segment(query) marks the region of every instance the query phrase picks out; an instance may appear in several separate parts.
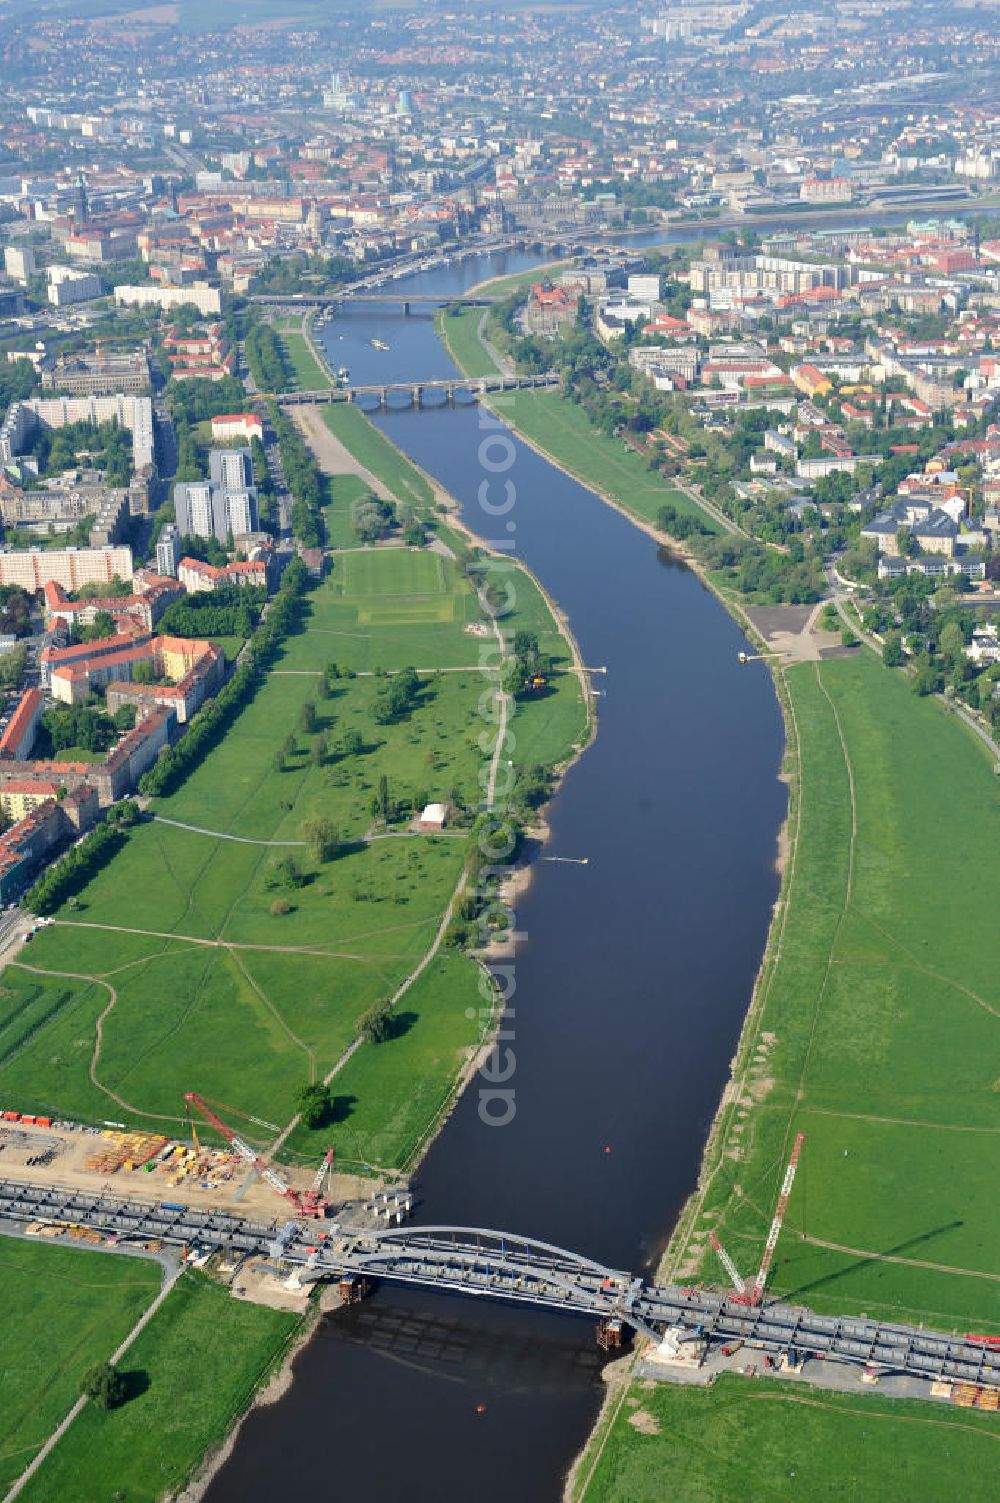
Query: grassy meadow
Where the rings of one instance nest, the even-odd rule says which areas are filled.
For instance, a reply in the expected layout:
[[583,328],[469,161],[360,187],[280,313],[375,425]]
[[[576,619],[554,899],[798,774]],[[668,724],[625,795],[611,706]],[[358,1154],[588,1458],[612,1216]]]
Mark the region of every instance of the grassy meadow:
[[433,490],[428,480],[406,455],[388,440],[357,406],[346,401],[323,406],[323,420],[331,430],[350,450],[361,463],[382,481],[397,500],[410,505],[420,514],[426,513],[433,503]]
[[[185,1273],[122,1362],[124,1372],[135,1375],[134,1394],[122,1407],[105,1412],[88,1404],[20,1495],[28,1503],[93,1503],[97,1499],[127,1499],[129,1503],[152,1503],[181,1489],[208,1448],[221,1442],[263,1378],[281,1358],[300,1323],[297,1315],[234,1299],[228,1291],[193,1271]],[[103,1270],[119,1261],[95,1254]]]
[[0,1364],[0,1488],[4,1493],[28,1464],[78,1398],[81,1382],[88,1369],[111,1355],[161,1288],[162,1269],[152,1261],[6,1237],[0,1239],[0,1306],[3,1310],[3,1360]]
[[478,329],[484,310],[476,307],[464,307],[436,314],[435,327],[449,355],[458,367],[469,377],[478,377],[498,373],[498,366],[478,338]]
[[517,432],[536,445],[576,478],[610,497],[640,520],[655,525],[660,508],[669,503],[681,514],[696,517],[709,531],[719,530],[710,516],[668,481],[648,468],[643,458],[618,438],[610,437],[594,427],[584,410],[554,391],[518,391],[504,397],[503,419]]
[[332,385],[332,377],[315,358],[299,322],[296,327],[277,330],[284,355],[294,377],[296,389],[303,391],[324,390]]
[[[936,1503],[959,1496],[971,1503],[989,1503],[995,1498],[1000,1435],[995,1416],[937,1409],[920,1402],[890,1401],[868,1392],[863,1397],[799,1389],[777,1381],[723,1376],[710,1391],[664,1384],[653,1387],[632,1384],[583,1495],[588,1503],[656,1503],[671,1496],[687,1503],[802,1503]],[[586,1464],[580,1481],[590,1475]]]
[[[807,1136],[772,1280],[775,1291],[830,1312],[863,1310],[951,1327],[1000,1329],[996,1308],[1000,1214],[990,1188],[992,1157],[1000,1125],[1000,1008],[990,942],[1000,890],[995,851],[1000,834],[1000,795],[988,760],[957,723],[866,654],[793,667],[786,673],[801,747],[801,828],[788,888],[788,909],[763,978],[763,1006],[748,1052],[742,1101],[728,1110],[702,1218],[694,1225],[694,1251],[714,1225],[737,1262],[752,1268],[759,1258],[782,1164],[796,1130]],[[701,1269],[719,1279],[706,1251]]]

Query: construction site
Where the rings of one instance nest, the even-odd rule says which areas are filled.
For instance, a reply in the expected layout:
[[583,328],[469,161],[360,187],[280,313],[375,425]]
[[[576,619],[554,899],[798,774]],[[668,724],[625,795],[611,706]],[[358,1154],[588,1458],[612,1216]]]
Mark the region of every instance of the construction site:
[[[366,1187],[363,1196],[333,1198],[333,1150],[327,1151],[311,1177],[300,1171],[294,1184],[245,1139],[200,1095],[184,1096],[190,1127],[189,1142],[107,1126],[100,1130],[0,1113],[0,1220],[23,1235],[63,1238],[210,1266],[235,1295],[286,1308],[303,1308],[316,1284],[327,1283],[323,1304],[355,1301],[381,1280],[557,1310],[597,1320],[597,1341],[607,1352],[622,1345],[629,1332],[642,1339],[640,1370],[648,1378],[706,1386],[724,1371],[796,1379],[818,1387],[860,1390],[880,1386],[891,1396],[929,1399],[993,1412],[1000,1408],[1000,1339],[970,1332],[945,1334],[894,1322],[830,1316],[767,1298],[767,1285],[805,1137],[798,1134],[788,1160],[757,1275],[747,1281],[716,1235],[711,1241],[731,1284],[727,1291],[653,1284],[570,1251],[505,1232],[456,1226],[405,1226],[415,1205],[410,1187]],[[226,1146],[205,1147],[198,1138],[197,1116]]]
[[352,1175],[334,1175],[332,1150],[313,1171],[283,1167],[280,1173],[243,1137],[232,1130],[202,1098],[192,1096],[185,1105],[202,1112],[214,1135],[223,1138],[223,1146],[200,1139],[193,1110],[189,1112],[190,1134],[187,1138],[135,1131],[111,1122],[95,1127],[7,1110],[0,1113],[0,1178],[50,1184],[92,1192],[105,1188],[130,1199],[173,1202],[198,1209],[226,1208],[248,1216],[274,1217],[284,1197],[289,1215],[313,1216],[325,1213],[327,1196],[346,1201],[371,1190],[371,1183]]

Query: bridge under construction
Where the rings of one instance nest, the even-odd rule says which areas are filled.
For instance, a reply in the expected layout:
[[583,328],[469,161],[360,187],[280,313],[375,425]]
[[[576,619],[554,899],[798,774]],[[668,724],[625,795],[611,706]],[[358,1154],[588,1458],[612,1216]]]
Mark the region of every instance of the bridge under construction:
[[328,1221],[306,1223],[250,1220],[223,1211],[84,1192],[54,1186],[0,1179],[0,1224],[84,1227],[117,1244],[155,1240],[193,1253],[218,1251],[271,1258],[304,1283],[337,1279],[350,1294],[380,1281],[413,1285],[446,1293],[560,1311],[595,1320],[606,1344],[613,1344],[624,1327],[649,1338],[661,1355],[698,1365],[699,1354],[736,1342],[772,1355],[792,1366],[807,1358],[825,1358],[852,1365],[873,1376],[905,1375],[928,1381],[1000,1391],[1000,1350],[988,1340],[860,1317],[826,1316],[774,1299],[752,1303],[725,1293],[656,1284],[539,1240],[487,1229],[393,1224],[405,1215],[407,1192],[391,1193],[368,1205],[347,1203]]

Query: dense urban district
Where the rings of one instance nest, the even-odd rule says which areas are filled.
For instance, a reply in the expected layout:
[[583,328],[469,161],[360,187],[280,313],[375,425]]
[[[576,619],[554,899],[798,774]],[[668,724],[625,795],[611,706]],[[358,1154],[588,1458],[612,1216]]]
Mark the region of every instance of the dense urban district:
[[[1000,1423],[997,1206],[990,1163],[999,1122],[995,926],[1000,709],[1000,19],[989,5],[829,0],[806,10],[731,0],[632,5],[274,6],[258,0],[2,4],[0,103],[0,1290],[0,1489],[9,1499],[155,1500],[203,1483],[223,1441],[326,1310],[365,1293],[365,1280],[309,1281],[288,1260],[306,1221],[312,1261],[330,1253],[325,1221],[408,1215],[411,1176],[473,1073],[493,1056],[521,869],[545,847],[545,808],[599,729],[600,690],[544,580],[471,530],[459,501],[387,438],[370,413],[436,401],[478,403],[693,570],[746,632],[745,672],[770,676],[784,716],[788,817],[779,841],[780,891],[732,1073],[655,1280],[692,1301],[723,1290],[746,1331],[723,1342],[711,1324],[650,1331],[616,1303],[600,1326],[608,1398],[565,1489],[579,1503],[847,1497],[882,1503],[994,1498]],[[374,382],[334,358],[337,320],[379,298],[410,316],[411,276],[509,253],[520,269],[428,300],[453,374],[414,381],[382,339]],[[837,1322],[864,1315],[873,1340],[841,1360],[765,1330],[773,1300]],[[966,1337],[979,1367],[918,1372],[909,1354],[921,1330]],[[876,1327],[905,1327],[898,1366],[877,1358]],[[108,1219],[122,1203],[143,1207],[141,1236]],[[240,1217],[247,1245],[218,1232]]]

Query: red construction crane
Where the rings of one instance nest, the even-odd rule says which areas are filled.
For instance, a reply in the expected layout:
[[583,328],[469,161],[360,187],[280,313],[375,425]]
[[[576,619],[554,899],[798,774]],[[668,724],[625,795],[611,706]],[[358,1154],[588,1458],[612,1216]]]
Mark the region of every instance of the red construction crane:
[[748,1287],[715,1233],[710,1236],[711,1245],[722,1263],[733,1284],[734,1292],[731,1296],[733,1303],[755,1306],[761,1303],[770,1269],[786,1211],[805,1134],[800,1132],[796,1137],[782,1183],[775,1212],[766,1242],[759,1271],[753,1284]]
[[184,1094],[185,1112],[189,1115],[192,1104],[208,1123],[223,1136],[241,1158],[254,1168],[277,1193],[291,1202],[298,1214],[304,1217],[325,1217],[327,1210],[327,1201],[318,1194],[328,1163],[332,1163],[332,1150],[329,1150],[312,1189],[302,1193],[293,1188],[257,1150],[224,1122],[203,1097],[193,1091]]

